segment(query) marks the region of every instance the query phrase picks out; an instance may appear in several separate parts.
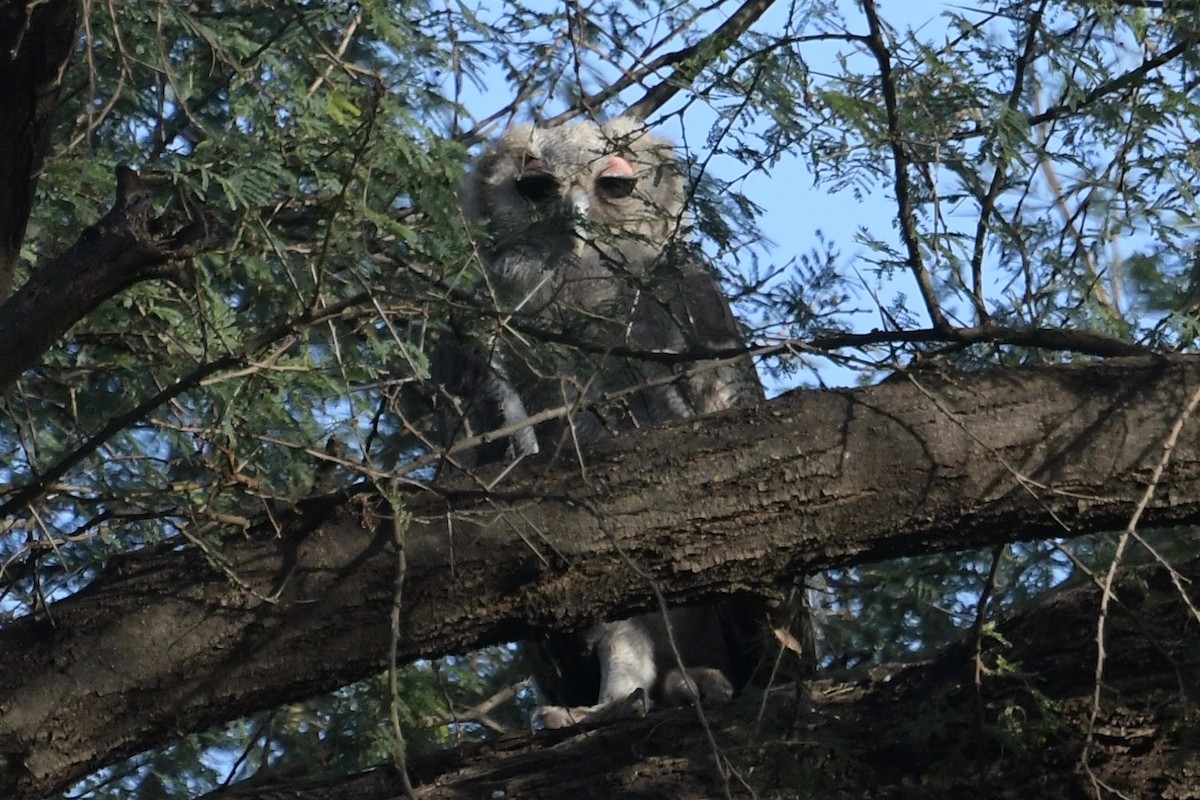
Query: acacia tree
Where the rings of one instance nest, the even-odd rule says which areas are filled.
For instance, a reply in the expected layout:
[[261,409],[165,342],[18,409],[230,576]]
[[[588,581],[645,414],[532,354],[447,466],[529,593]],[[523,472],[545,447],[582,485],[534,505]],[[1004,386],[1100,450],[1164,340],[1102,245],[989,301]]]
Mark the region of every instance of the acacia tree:
[[[609,4],[552,8],[360,3],[47,3],[0,4],[0,171],[1,305],[4,469],[0,513],[0,795],[105,797],[472,795],[576,792],[596,796],[832,796],[1004,794],[1184,797],[1196,792],[1196,521],[1200,368],[1194,361],[1195,74],[1200,12],[1189,3],[1009,3],[904,22],[873,3]],[[747,347],[774,388],[813,385],[849,369],[867,390],[802,390],[758,407],[600,443],[564,463],[526,464],[434,485],[427,360],[441,333],[507,339],[516,350],[600,358],[575,334],[505,308],[487,292],[455,195],[471,148],[510,120],[565,121],[626,111],[674,135],[691,167],[696,231],[747,327]],[[527,669],[507,642],[576,630],[612,614],[728,594],[765,596],[780,653],[740,704],[655,714],[598,731],[492,740],[524,726]],[[744,175],[781,175],[803,164],[820,189],[888,202],[844,241],[812,213],[811,249],[781,252],[762,245],[755,201],[738,193]],[[820,661],[797,666],[790,608],[803,593],[813,601]],[[622,353],[677,363],[701,353]]]

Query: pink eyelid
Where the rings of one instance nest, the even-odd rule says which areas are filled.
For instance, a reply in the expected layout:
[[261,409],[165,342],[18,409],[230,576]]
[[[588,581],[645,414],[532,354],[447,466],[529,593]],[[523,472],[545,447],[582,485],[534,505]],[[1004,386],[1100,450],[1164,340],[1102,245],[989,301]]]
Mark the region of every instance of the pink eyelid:
[[635,177],[635,172],[631,164],[624,157],[617,155],[613,155],[597,177]]

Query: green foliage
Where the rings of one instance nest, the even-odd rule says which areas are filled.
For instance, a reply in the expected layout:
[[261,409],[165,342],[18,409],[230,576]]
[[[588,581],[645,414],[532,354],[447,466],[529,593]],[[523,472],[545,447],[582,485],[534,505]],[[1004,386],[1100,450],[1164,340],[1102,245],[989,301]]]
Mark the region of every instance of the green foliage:
[[[175,281],[137,284],[87,317],[4,397],[0,420],[0,505],[0,618],[24,615],[81,587],[112,555],[190,536],[219,553],[221,539],[318,491],[389,476],[430,450],[429,356],[438,333],[454,320],[484,338],[496,329],[493,316],[462,311],[461,294],[478,286],[479,262],[460,215],[456,192],[472,146],[511,119],[548,119],[586,98],[587,109],[609,116],[680,66],[688,85],[651,119],[679,140],[694,176],[695,236],[723,276],[755,346],[777,347],[761,364],[776,390],[829,381],[867,383],[910,361],[937,358],[968,370],[1089,356],[991,341],[970,346],[884,336],[818,353],[808,345],[850,333],[926,331],[932,303],[957,325],[1087,329],[1162,350],[1191,351],[1200,332],[1197,298],[1195,49],[1150,68],[1143,64],[1196,37],[1195,12],[1100,2],[1051,1],[1039,18],[1027,2],[995,2],[985,12],[947,3],[939,19],[883,28],[889,72],[868,48],[859,4],[809,0],[775,8],[749,34],[707,45],[605,97],[598,93],[657,57],[697,45],[725,19],[706,4],[602,0],[587,6],[397,2],[92,3],[64,84],[52,151],[41,173],[18,281],[63,250],[111,204],[114,167],[127,163],[170,188],[163,196],[204,209],[220,235]],[[1008,546],[991,579],[993,552],[958,553],[833,571],[813,580],[825,666],[850,667],[926,654],[1112,557],[1111,536]],[[392,758],[386,685],[379,678],[189,737],[97,774],[73,796],[180,798],[267,767],[341,773]],[[523,727],[528,688],[482,721],[455,717],[528,674],[510,647],[404,669],[405,737],[415,752]],[[817,208],[793,208],[788,188],[802,184],[863,205],[848,225]],[[768,204],[785,206],[807,245],[772,249],[760,223]],[[745,188],[772,176],[770,200]],[[911,218],[917,241],[899,235],[900,217]],[[933,294],[925,298],[913,275],[926,272]],[[332,486],[318,481],[321,464],[335,466]],[[897,104],[891,116],[882,90],[886,78]],[[902,194],[896,179],[897,153],[909,186]]]
[[[103,799],[191,797],[258,773],[313,777],[346,774],[391,762],[397,746],[387,724],[390,699],[386,677],[382,675],[344,687],[330,695],[260,713],[214,730],[190,735],[163,750],[143,754],[100,772],[62,796]],[[452,659],[410,665],[400,670],[399,693],[405,699],[401,719],[408,754],[416,754],[441,749],[477,735],[478,722],[458,722],[446,706],[446,698],[453,698],[457,710],[468,709],[487,699],[485,692],[496,682],[508,679],[512,656],[507,649],[490,649],[460,664]],[[497,710],[491,723],[512,725],[517,722],[515,703]]]

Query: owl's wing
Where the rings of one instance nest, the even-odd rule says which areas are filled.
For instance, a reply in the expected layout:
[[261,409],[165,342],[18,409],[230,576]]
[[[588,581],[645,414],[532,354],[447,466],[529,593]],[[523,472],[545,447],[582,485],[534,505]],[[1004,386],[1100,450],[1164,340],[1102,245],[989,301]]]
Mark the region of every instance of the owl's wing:
[[[678,293],[672,304],[672,310],[679,320],[687,343],[699,349],[718,350],[735,350],[746,346],[746,334],[734,315],[728,298],[721,289],[714,275],[707,267],[694,263],[681,270]],[[701,361],[697,365],[700,369],[688,382],[698,413],[707,413],[738,405],[754,404],[766,398],[752,359],[748,355],[730,359]]]
[[[436,392],[437,430],[441,446],[448,447],[463,439],[510,427],[528,418],[522,398],[508,379],[495,354],[452,333],[447,333],[440,340],[431,362],[431,378]],[[478,466],[536,453],[539,449],[536,434],[531,426],[521,428],[507,436],[481,444],[456,457],[455,461],[465,466]]]
[[[686,258],[680,264],[668,263],[655,270],[653,283],[647,295],[639,299],[635,314],[633,344],[647,348],[668,348],[689,351],[735,351],[745,346],[745,332],[734,316],[728,299],[721,289],[712,271],[695,258]],[[710,413],[738,405],[754,404],[764,399],[763,389],[752,359],[748,355],[721,359],[699,359],[675,367],[675,372],[684,372],[686,377],[669,390],[677,394],[681,392],[688,412],[656,416],[668,418]]]

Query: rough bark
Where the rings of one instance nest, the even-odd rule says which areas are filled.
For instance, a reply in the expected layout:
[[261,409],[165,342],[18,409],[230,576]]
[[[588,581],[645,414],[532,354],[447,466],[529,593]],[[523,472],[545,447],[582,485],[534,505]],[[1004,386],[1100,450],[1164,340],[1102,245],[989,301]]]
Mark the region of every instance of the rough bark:
[[[1092,723],[1099,589],[1090,585],[1064,592],[999,627],[1010,647],[988,640],[980,661],[993,670],[975,686],[973,646],[953,647],[928,664],[875,669],[850,681],[816,681],[797,710],[794,686],[705,710],[717,749],[728,766],[729,789],[734,796],[838,798],[1021,798],[1029,800],[1096,796],[1094,780],[1108,789],[1100,796],[1200,798],[1200,745],[1195,736],[1200,679],[1199,620],[1186,606],[1200,604],[1200,561],[1183,568],[1190,595],[1185,600],[1165,569],[1156,566],[1132,572],[1117,586],[1117,602],[1106,627],[1103,700]],[[591,730],[516,736],[415,760],[408,769],[420,800],[497,797],[648,798],[699,799],[722,796],[726,785],[694,710],[676,709]],[[204,800],[378,800],[403,796],[396,772],[381,769],[350,777],[254,781],[205,796]],[[1011,666],[997,671],[998,654]]]
[[81,8],[77,0],[44,0],[40,2],[0,2],[0,286],[0,373],[0,391],[4,391],[28,368],[35,365],[49,347],[96,306],[136,282],[168,275],[170,265],[193,254],[205,233],[203,219],[187,214],[155,215],[148,189],[131,170],[119,167],[114,207],[63,254],[35,268],[18,293],[10,297],[19,256],[33,204],[38,176],[48,148],[62,76],[77,40]]
[[44,2],[0,2],[0,152],[4,153],[0,161],[0,303],[9,296],[22,242],[32,208],[37,178],[49,144],[52,119],[62,75],[72,51],[79,22],[80,4],[77,0],[48,0]]
[[102,302],[136,282],[173,275],[172,264],[195,253],[206,232],[202,216],[185,220],[173,219],[179,215],[156,216],[150,190],[131,169],[118,167],[115,206],[95,225],[84,231],[77,242],[62,255],[37,267],[19,291],[0,308],[0,340],[8,344],[0,352],[0,391],[5,389],[40,358],[57,339]]
[[[587,457],[587,466],[542,464],[514,470],[494,493],[411,490],[400,657],[410,659],[532,636],[540,631],[580,629],[600,617],[653,605],[649,578],[672,602],[772,587],[798,571],[1051,535],[1065,537],[1122,526],[1133,512],[1185,403],[1200,389],[1200,360],[1157,360],[954,376],[922,375],[863,390],[798,392],[772,402],[600,443]],[[265,527],[224,543],[219,569],[200,551],[163,551],[120,558],[84,592],[51,606],[47,617],[21,620],[0,631],[0,797],[35,798],[112,761],[191,730],[361,678],[382,666],[397,559],[377,497],[362,495],[308,501],[280,535]],[[1145,525],[1200,522],[1200,425],[1186,425],[1143,519]]]

